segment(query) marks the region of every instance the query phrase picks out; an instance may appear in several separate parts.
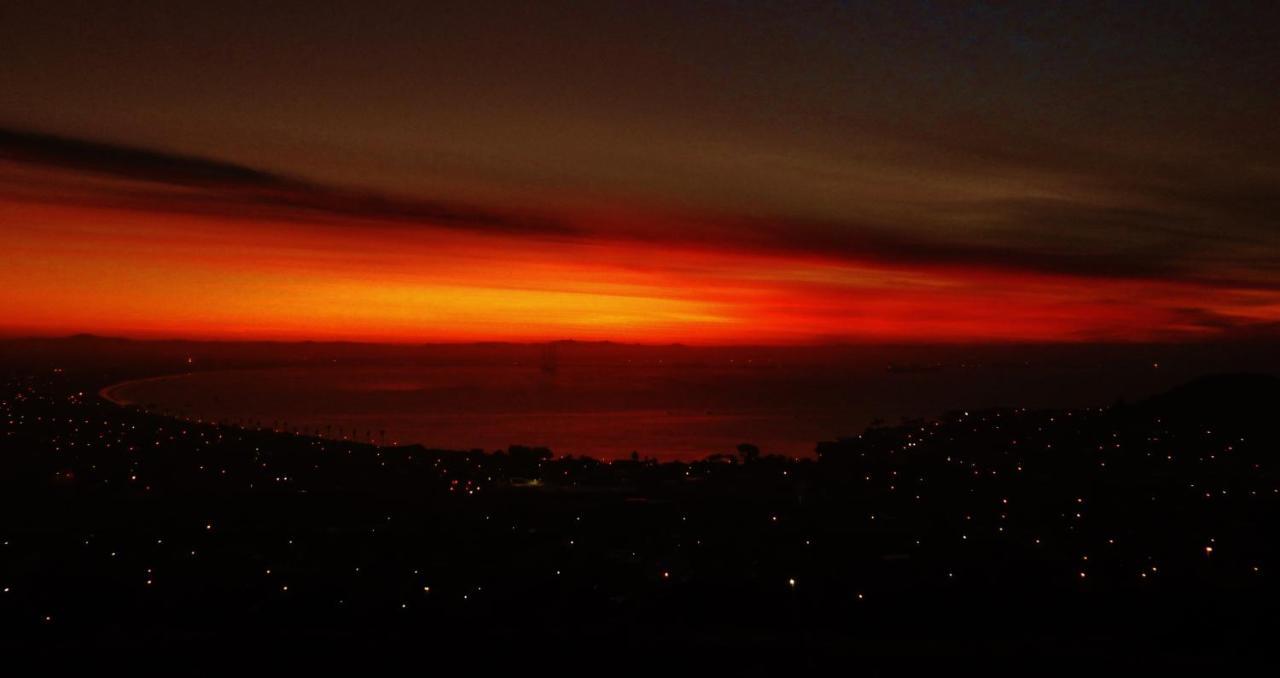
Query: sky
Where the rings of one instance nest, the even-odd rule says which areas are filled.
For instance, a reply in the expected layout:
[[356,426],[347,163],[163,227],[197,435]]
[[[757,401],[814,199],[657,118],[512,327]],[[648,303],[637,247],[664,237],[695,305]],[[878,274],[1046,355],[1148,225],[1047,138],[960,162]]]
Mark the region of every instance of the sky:
[[1280,328],[1280,14],[1275,3],[608,2],[464,3],[53,2],[0,5],[0,334],[41,336],[83,332],[135,337],[350,340],[409,342],[576,339],[707,344],[860,342],[1191,341],[1274,336]]

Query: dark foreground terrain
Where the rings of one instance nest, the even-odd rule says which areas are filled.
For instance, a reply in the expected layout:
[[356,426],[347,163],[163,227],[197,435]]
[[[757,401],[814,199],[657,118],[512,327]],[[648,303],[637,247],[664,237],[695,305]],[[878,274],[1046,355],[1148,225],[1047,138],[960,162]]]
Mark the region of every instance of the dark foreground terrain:
[[1206,378],[1149,401],[1097,410],[952,412],[931,420],[871,429],[856,439],[820,444],[816,461],[761,457],[752,447],[688,464],[554,458],[545,450],[517,448],[495,454],[370,446],[241,423],[183,421],[116,407],[96,396],[102,378],[72,372],[14,371],[0,392],[0,646],[55,658],[66,651],[224,658],[267,652],[295,657],[410,655],[424,665],[501,663],[544,671],[573,665],[772,668],[882,668],[954,658],[989,667],[993,659],[1030,671],[1270,662],[1278,619],[1280,473],[1276,464],[1280,379],[1248,375]]

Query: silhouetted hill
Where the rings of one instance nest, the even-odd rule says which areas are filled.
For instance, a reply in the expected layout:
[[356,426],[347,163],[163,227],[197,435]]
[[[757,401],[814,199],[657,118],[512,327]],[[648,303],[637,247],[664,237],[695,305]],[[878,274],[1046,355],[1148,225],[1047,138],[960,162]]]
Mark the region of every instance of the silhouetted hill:
[[1143,405],[1155,412],[1173,417],[1190,417],[1204,421],[1221,421],[1232,422],[1261,419],[1280,413],[1280,377],[1268,374],[1248,373],[1206,375],[1151,398]]

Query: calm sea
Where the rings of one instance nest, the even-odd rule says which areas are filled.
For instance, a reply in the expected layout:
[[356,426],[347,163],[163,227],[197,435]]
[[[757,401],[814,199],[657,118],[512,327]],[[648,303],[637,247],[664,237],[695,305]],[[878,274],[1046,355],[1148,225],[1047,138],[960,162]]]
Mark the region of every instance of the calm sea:
[[948,366],[889,370],[884,364],[724,365],[618,364],[564,365],[550,370],[534,365],[491,365],[388,367],[314,367],[201,372],[125,383],[106,390],[111,399],[159,411],[216,420],[253,422],[388,443],[419,443],[440,449],[501,449],[513,444],[548,446],[556,453],[614,458],[636,453],[661,458],[695,458],[733,451],[739,443],[754,443],[765,452],[806,457],[818,441],[859,434],[876,418],[893,424],[904,418],[936,416],[948,410],[995,406],[1042,407],[1102,406],[1121,396],[1138,399],[1195,375],[1136,361],[1121,365]]

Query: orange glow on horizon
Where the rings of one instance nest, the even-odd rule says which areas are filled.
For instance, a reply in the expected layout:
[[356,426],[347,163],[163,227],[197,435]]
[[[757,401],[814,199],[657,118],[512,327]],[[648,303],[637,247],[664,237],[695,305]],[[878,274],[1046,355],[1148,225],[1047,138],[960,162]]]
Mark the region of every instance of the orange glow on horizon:
[[401,342],[603,340],[654,343],[801,343],[851,341],[1052,341],[1185,339],[1205,336],[1213,329],[1187,323],[1180,309],[1203,309],[1248,323],[1280,320],[1280,294],[1164,281],[1123,281],[957,267],[917,267],[612,239],[559,239],[346,220],[320,223],[240,219],[82,206],[62,206],[9,200],[0,202],[0,223],[21,226],[6,228],[7,265],[0,269],[0,301],[7,310],[4,330],[11,334],[63,334],[86,332],[135,337],[350,340]]

